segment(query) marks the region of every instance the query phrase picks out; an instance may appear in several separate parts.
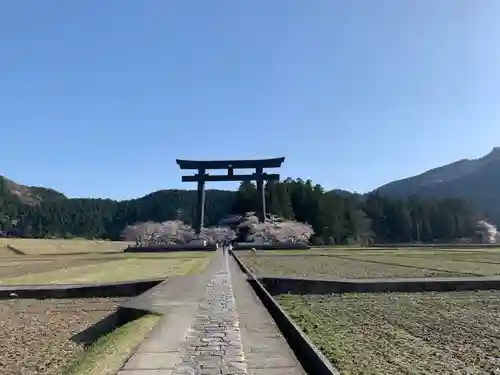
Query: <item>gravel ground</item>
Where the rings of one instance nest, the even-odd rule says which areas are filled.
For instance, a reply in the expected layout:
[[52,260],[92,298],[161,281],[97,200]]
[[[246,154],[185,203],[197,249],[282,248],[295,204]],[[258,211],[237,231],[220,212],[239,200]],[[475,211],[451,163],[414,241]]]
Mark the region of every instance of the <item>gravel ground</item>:
[[350,278],[393,277],[440,277],[463,276],[471,276],[470,274],[441,270],[437,270],[392,264],[387,264],[346,259],[339,258],[331,256],[279,256],[257,255],[237,255],[256,275],[275,276],[295,276],[325,278]]
[[444,375],[451,374],[500,374],[500,292],[496,291],[424,293],[403,294],[399,293],[316,296],[283,295],[278,297],[281,304],[297,322],[342,374],[356,375],[373,374],[389,375],[420,374]]
[[42,300],[24,299],[0,301],[0,375],[59,375],[63,368],[79,356],[84,350],[83,345],[72,342],[71,337],[81,332],[113,312],[124,299],[116,298],[95,298],[93,299],[80,299]]

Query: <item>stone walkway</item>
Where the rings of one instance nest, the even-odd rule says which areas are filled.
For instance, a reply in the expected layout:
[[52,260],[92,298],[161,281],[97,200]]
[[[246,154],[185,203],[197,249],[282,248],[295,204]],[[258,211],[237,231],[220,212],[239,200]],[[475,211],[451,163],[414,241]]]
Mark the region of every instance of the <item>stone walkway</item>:
[[181,351],[181,363],[173,370],[173,375],[190,374],[235,374],[242,375],[247,374],[240,333],[238,316],[236,312],[233,292],[227,257],[225,255],[222,260],[222,267],[208,284],[205,293],[205,298],[199,306],[194,322],[190,329],[186,340]]
[[[240,270],[235,267],[234,260],[226,253],[218,252],[205,275],[205,289],[198,291],[199,298],[195,298],[192,291],[187,297],[186,301],[182,301],[182,293],[166,292],[159,288],[154,292],[154,296],[169,295],[176,295],[176,302],[164,303],[163,311],[165,315],[146,340],[124,366],[119,375],[269,375],[295,375],[304,373],[287,344],[275,326],[267,311],[254,294]],[[243,338],[240,329],[240,314],[244,323]],[[163,288],[168,289],[170,284],[166,283]],[[247,353],[250,361],[244,357]],[[251,325],[256,325],[254,330]]]
[[236,301],[236,309],[239,317],[241,334],[248,374],[253,375],[302,375],[306,374],[267,310],[246,280],[246,276],[240,269],[235,260],[231,257],[230,262],[230,269],[233,286],[233,291]]

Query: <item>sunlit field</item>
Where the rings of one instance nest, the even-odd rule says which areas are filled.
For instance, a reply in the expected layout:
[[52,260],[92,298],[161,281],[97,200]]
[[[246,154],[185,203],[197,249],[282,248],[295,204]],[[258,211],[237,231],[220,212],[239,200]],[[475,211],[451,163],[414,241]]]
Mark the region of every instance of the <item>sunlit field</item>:
[[500,342],[498,331],[500,323],[500,291],[495,291],[462,292],[353,294],[335,295],[282,295],[277,297],[281,305],[299,325],[329,360],[345,375],[382,374],[386,375],[417,374],[496,374],[499,368]]
[[323,278],[380,278],[403,277],[429,277],[484,276],[500,275],[500,249],[444,249],[434,248],[430,249],[412,248],[362,248],[356,249],[342,248],[320,249],[283,251],[238,251],[237,256],[256,274],[262,276],[297,276]]
[[[384,374],[495,374],[500,368],[500,341],[498,337],[498,327],[500,323],[499,291],[459,291],[453,292],[391,293],[353,293],[322,295],[318,294],[282,294],[274,297],[311,340],[343,375]],[[500,276],[500,248],[395,248],[391,247],[369,248],[335,247],[305,250],[239,251],[235,254],[258,276],[287,276],[337,280],[368,278],[411,278]]]
[[0,255],[0,285],[57,284],[73,283],[82,284],[150,279],[164,279],[175,276],[194,274],[204,269],[211,259],[212,253],[191,251],[184,251],[168,253],[125,253],[121,250],[128,245],[124,242],[73,240],[15,239],[1,239]]
[[81,239],[30,239],[8,238],[0,238],[0,256],[8,254],[17,251],[30,255],[47,254],[82,253],[98,253],[115,252],[120,251],[127,247],[130,243],[119,241],[89,240]]

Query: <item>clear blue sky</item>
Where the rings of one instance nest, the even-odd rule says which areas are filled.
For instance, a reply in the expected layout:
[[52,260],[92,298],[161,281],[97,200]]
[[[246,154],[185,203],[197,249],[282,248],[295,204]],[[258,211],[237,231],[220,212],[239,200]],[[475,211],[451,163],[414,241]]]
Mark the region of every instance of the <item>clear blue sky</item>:
[[[181,172],[175,163],[175,158],[198,159],[253,158],[287,156],[281,175],[308,178],[327,187],[365,192],[389,181],[409,176],[458,159],[480,157],[500,142],[500,0],[317,0],[188,1],[84,0],[4,1],[0,14],[0,118],[1,140],[0,174],[24,184],[53,187],[71,196],[110,197],[120,199],[140,196],[161,188],[195,187],[180,182]],[[233,185],[211,184],[219,188]]]

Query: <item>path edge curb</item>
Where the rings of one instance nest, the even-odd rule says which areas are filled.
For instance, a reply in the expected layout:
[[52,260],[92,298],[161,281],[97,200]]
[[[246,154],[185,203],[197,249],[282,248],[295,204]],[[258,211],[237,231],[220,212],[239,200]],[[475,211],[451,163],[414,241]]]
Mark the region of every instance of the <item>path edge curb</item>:
[[406,293],[443,292],[474,291],[483,290],[500,290],[500,277],[494,277],[435,278],[380,279],[341,279],[335,280],[293,277],[285,277],[263,276],[258,279],[272,295],[288,293],[301,294],[316,294],[320,295],[337,293],[341,294],[348,293]]
[[247,276],[247,280],[261,301],[268,311],[304,369],[308,374],[321,375],[340,375],[340,373],[321,352],[310,340],[306,335],[281,307],[277,302],[260,282],[235,254],[233,251],[230,251],[231,256],[233,257],[241,270]]
[[65,298],[123,297],[134,297],[141,294],[165,280],[165,278],[159,278],[155,279],[147,279],[108,283],[80,284],[58,284],[36,285],[0,285],[0,300],[5,299],[13,299],[32,298],[36,299]]

